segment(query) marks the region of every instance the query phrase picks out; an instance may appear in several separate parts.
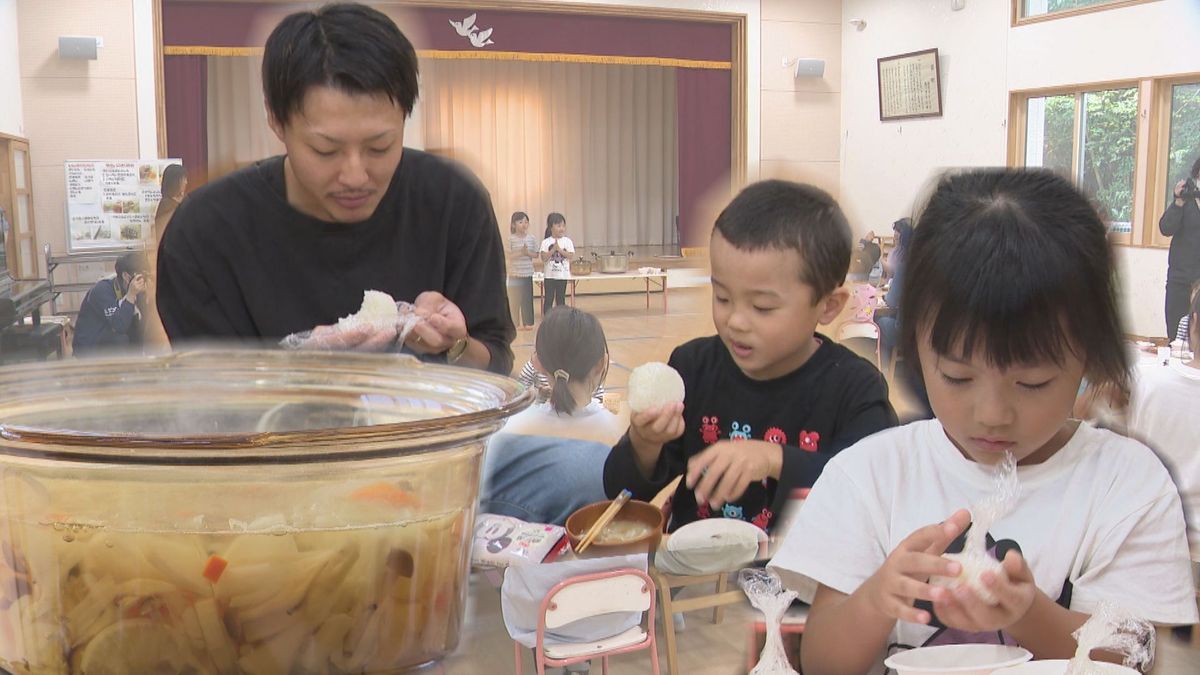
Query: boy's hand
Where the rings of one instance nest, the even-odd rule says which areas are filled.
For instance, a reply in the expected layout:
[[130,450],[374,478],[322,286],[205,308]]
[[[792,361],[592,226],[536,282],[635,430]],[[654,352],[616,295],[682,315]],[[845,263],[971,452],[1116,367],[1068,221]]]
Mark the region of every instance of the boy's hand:
[[679,402],[654,407],[632,414],[630,431],[634,441],[641,441],[648,445],[655,445],[660,446],[678,438],[684,433],[685,425],[683,414],[683,404]]
[[938,588],[933,600],[935,612],[942,623],[951,628],[972,632],[1005,630],[1023,618],[1032,606],[1038,590],[1035,584],[1032,572],[1021,554],[1014,550],[1008,552],[1002,563],[1007,579],[990,571],[984,571],[979,579],[996,599],[998,604],[992,605],[982,600],[974,590],[964,584],[953,590]]
[[720,508],[726,503],[738,500],[750,484],[762,481],[769,477],[778,479],[782,466],[782,449],[780,445],[758,440],[726,440],[714,444],[689,460],[685,484],[694,491],[697,503],[707,502],[713,508]]
[[[878,571],[859,587],[868,601],[880,614],[895,619],[912,623],[927,624],[932,619],[928,612],[916,609],[913,605],[916,600],[934,601],[951,593],[946,589],[932,586],[928,582],[930,575],[957,576],[961,568],[959,564],[941,557],[948,545],[970,525],[970,513],[962,508],[944,522],[927,526],[917,530],[904,539],[888,557]],[[945,618],[939,610],[939,616],[945,623]]]

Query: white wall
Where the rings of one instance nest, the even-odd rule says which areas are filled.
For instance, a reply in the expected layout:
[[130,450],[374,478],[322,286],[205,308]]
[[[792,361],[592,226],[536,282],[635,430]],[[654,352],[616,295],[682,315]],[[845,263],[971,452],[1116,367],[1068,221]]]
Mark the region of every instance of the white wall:
[[[1005,163],[1007,102],[1006,47],[1009,6],[1008,0],[968,0],[965,10],[951,12],[949,0],[846,0],[843,4],[843,19],[865,19],[866,25],[862,32],[843,22],[842,204],[857,232],[873,229],[880,235],[890,235],[890,224],[899,217],[911,215],[913,201],[935,171],[945,167],[1001,164]],[[876,58],[938,47],[942,81],[943,117],[886,122],[879,122]]]
[[0,133],[21,136],[25,135],[23,120],[18,38],[18,21],[16,0],[0,0]]
[[[843,25],[842,202],[857,230],[886,230],[891,220],[910,213],[917,195],[940,168],[1006,163],[1008,93],[1012,90],[1169,75],[1200,70],[1196,38],[1200,33],[1200,4],[1192,0],[1166,0],[1011,28],[1008,0],[966,0],[965,10],[953,12],[949,0],[844,0],[843,19],[862,18],[868,22],[863,32]],[[944,118],[879,123],[875,58],[931,47],[940,48]],[[1128,332],[1149,336],[1164,336],[1162,313],[1166,250],[1119,247],[1117,254],[1124,286],[1124,304]]]

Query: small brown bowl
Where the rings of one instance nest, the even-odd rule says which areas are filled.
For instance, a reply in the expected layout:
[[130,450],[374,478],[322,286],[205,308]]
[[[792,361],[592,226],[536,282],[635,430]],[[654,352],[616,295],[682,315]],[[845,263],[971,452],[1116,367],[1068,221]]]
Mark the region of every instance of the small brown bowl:
[[[599,557],[635,553],[645,553],[655,550],[661,538],[664,524],[664,514],[660,509],[646,502],[634,500],[630,500],[621,509],[613,521],[632,521],[644,524],[651,528],[650,532],[636,539],[615,544],[604,544],[594,539],[583,555]],[[573,550],[577,550],[581,540],[612,502],[608,500],[591,504],[581,508],[570,515],[566,521],[565,526]]]

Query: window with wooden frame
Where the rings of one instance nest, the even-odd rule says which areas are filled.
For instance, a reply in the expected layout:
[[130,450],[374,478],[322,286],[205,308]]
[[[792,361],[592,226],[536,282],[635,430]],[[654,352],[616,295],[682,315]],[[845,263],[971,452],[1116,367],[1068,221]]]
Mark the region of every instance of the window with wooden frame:
[[1083,90],[1032,92],[1015,95],[1014,110],[1016,137],[1010,140],[1010,165],[1045,167],[1061,174],[1094,199],[1109,222],[1115,237],[1122,243],[1130,243],[1134,229],[1136,208],[1141,205],[1136,198],[1139,86],[1135,82],[1109,84]]
[[1008,162],[1010,166],[1042,166],[1060,172],[1095,200],[1111,223],[1115,244],[1166,247],[1171,241],[1158,232],[1157,222],[1169,202],[1174,187],[1200,155],[1200,73],[1181,76],[1067,86],[1058,88],[1012,92],[1010,98]]
[[1152,2],[1158,0],[1012,0],[1012,25],[1016,26],[1044,21],[1077,16],[1085,14]]
[[38,249],[33,217],[33,202],[30,158],[28,140],[0,133],[0,208],[5,214],[0,226],[7,230],[0,233],[0,243],[5,249],[0,255],[7,267],[10,276],[14,278],[34,278],[38,276]]
[[1149,189],[1145,207],[1145,221],[1151,225],[1147,229],[1148,245],[1169,247],[1170,239],[1162,235],[1157,226],[1157,222],[1173,198],[1175,186],[1189,174],[1194,162],[1200,159],[1200,73],[1188,76],[1157,80],[1153,83],[1151,113],[1153,132],[1150,141],[1151,148]]

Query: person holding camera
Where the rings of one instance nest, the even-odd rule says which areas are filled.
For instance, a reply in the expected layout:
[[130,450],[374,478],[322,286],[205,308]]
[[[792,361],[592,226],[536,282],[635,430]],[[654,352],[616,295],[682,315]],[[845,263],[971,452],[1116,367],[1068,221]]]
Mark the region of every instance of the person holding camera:
[[1160,219],[1159,228],[1162,234],[1172,238],[1169,251],[1165,304],[1166,334],[1169,338],[1176,335],[1179,322],[1188,312],[1191,288],[1200,278],[1200,190],[1197,186],[1197,181],[1200,177],[1200,158],[1196,158],[1188,177],[1178,182],[1174,189],[1174,199]]
[[101,278],[87,294],[82,302],[76,322],[72,348],[75,356],[84,356],[98,352],[126,349],[140,350],[143,343],[145,320],[148,302],[147,293],[152,290],[153,277],[145,255],[136,252],[125,254],[116,261],[114,277]]

